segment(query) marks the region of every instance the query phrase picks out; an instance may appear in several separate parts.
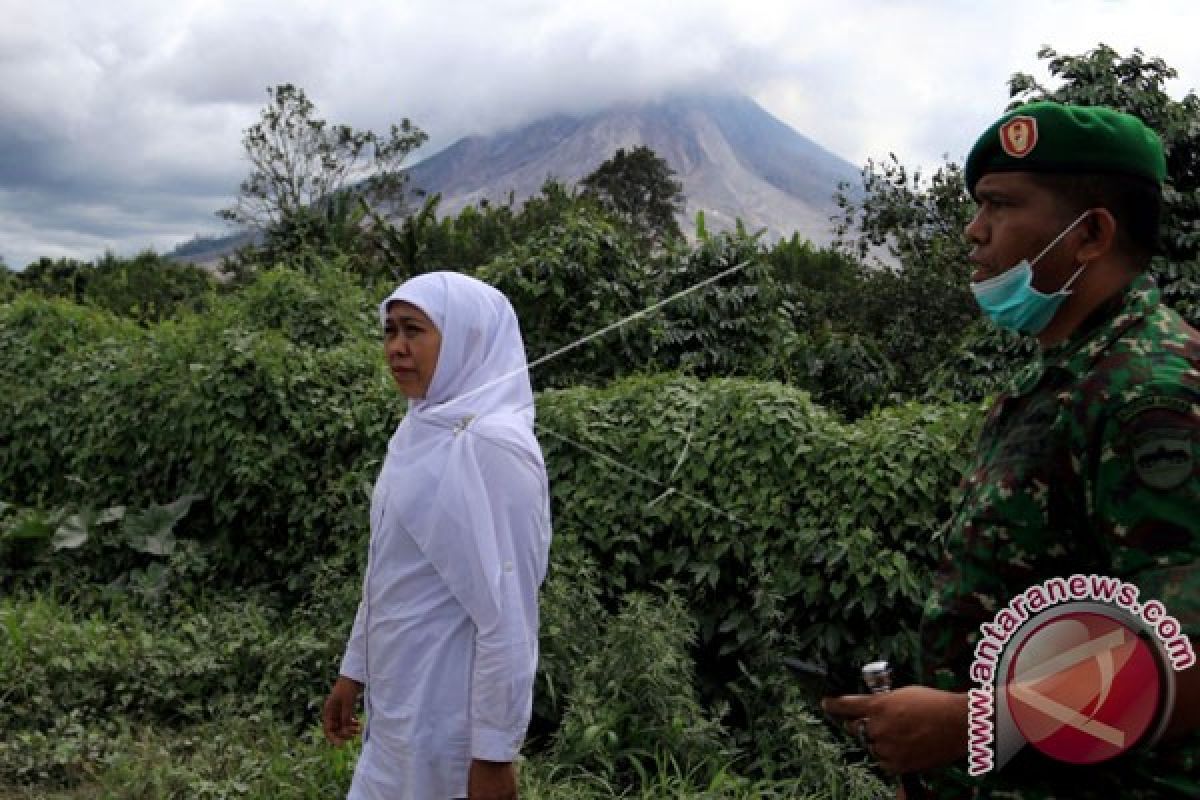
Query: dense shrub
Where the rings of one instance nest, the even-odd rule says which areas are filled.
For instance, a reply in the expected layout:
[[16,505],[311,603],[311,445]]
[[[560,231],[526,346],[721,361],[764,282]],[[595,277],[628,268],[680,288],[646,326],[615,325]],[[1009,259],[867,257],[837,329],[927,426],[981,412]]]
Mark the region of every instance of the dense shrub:
[[635,776],[653,772],[652,765],[666,757],[689,772],[698,769],[712,774],[728,761],[732,753],[725,749],[718,711],[703,709],[695,686],[694,665],[689,652],[695,626],[680,597],[670,596],[663,602],[636,591],[623,596],[619,613],[609,619],[593,652],[574,666],[569,704],[550,753],[554,763],[628,784]]
[[[644,308],[659,297],[660,282],[638,258],[630,243],[596,210],[583,205],[478,270],[476,276],[498,288],[510,299],[521,323],[527,352],[531,361],[561,349],[602,328]],[[587,383],[596,384],[639,369],[653,369],[654,321],[640,320],[612,332],[600,340],[578,347],[567,357],[554,359],[532,373],[535,389]]]
[[36,507],[86,501],[96,507],[125,504],[142,506],[190,493],[202,496],[184,523],[183,532],[216,540],[218,551],[215,566],[230,581],[286,581],[298,586],[308,565],[350,541],[359,542],[366,520],[363,485],[370,482],[389,431],[402,408],[384,372],[377,340],[355,339],[338,347],[313,348],[285,338],[275,331],[231,327],[221,314],[191,318],[127,336],[118,322],[49,301],[28,299],[0,309],[0,379],[17,389],[0,397],[0,485],[7,500]]
[[233,295],[219,312],[227,326],[279,331],[292,344],[323,348],[334,347],[348,342],[380,339],[380,323],[375,309],[381,297],[370,296],[345,273],[325,265],[318,265],[308,274],[285,269],[271,269],[256,273],[250,283]]
[[2,730],[45,730],[61,722],[65,715],[73,715],[86,723],[120,716],[153,724],[189,724],[207,720],[223,710],[258,711],[271,714],[278,722],[312,723],[336,668],[351,620],[332,630],[286,616],[261,600],[207,598],[202,611],[167,603],[156,609],[139,609],[130,604],[113,603],[84,612],[48,596],[7,598],[0,602],[0,674],[6,697],[0,715]]
[[[0,679],[6,687],[0,713],[0,785],[28,785],[40,790],[89,784],[102,797],[321,798],[345,793],[358,746],[336,750],[325,745],[315,727],[318,704],[330,682],[349,619],[345,608],[314,606],[286,617],[255,596],[238,601],[203,598],[201,611],[170,603],[158,608],[108,602],[85,612],[47,596],[0,600]],[[668,594],[662,599],[632,592],[613,615],[587,600],[589,571],[569,572],[578,562],[561,552],[543,600],[542,656],[538,692],[544,692],[549,674],[570,676],[559,685],[564,720],[549,737],[530,741],[531,761],[521,769],[523,796],[563,798],[661,797],[815,797],[856,799],[878,796],[879,783],[809,710],[795,683],[767,678],[755,693],[756,719],[744,736],[729,736],[718,719],[721,709],[701,706],[687,644],[696,629],[681,598]]]
[[210,274],[189,264],[178,263],[149,250],[131,258],[122,258],[109,253],[91,263],[70,259],[52,259],[44,257],[28,265],[22,272],[13,274],[7,282],[15,289],[27,289],[49,297],[58,297],[105,310],[149,325],[189,312],[202,311],[208,307],[215,289],[215,282]]
[[933,554],[931,537],[946,515],[977,417],[969,407],[904,406],[883,411],[855,423],[844,423],[811,402],[805,393],[777,384],[727,380],[700,381],[659,377],[630,380],[601,391],[577,390],[546,393],[539,403],[539,435],[546,450],[555,507],[556,536],[580,540],[597,561],[607,597],[669,580],[683,588],[699,623],[699,647],[719,676],[719,660],[753,659],[755,651],[771,647],[781,632],[802,630],[801,642],[822,658],[841,660],[888,655],[902,662],[912,656],[908,630],[924,597]]

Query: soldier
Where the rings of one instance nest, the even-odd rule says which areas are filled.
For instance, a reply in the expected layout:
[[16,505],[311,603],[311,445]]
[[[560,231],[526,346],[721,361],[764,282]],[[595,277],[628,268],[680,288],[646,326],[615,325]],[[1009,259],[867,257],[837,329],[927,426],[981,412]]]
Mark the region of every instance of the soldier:
[[1028,747],[1005,768],[974,779],[966,775],[969,671],[981,628],[1018,593],[1047,579],[1079,573],[1117,576],[1164,603],[1194,644],[1200,636],[1200,335],[1163,303],[1147,268],[1156,245],[1166,161],[1158,137],[1132,116],[1105,108],[1033,103],[1007,113],[978,139],[966,162],[965,179],[979,209],[965,231],[972,246],[972,288],[983,311],[998,325],[1037,338],[1041,355],[992,406],[962,487],[964,497],[944,532],[945,557],[921,627],[923,684],[883,695],[826,698],[825,708],[861,738],[885,771],[921,774],[935,795],[951,797],[1200,797],[1200,665],[1176,674],[1176,693],[1166,732],[1156,746],[1086,767],[1056,762]]

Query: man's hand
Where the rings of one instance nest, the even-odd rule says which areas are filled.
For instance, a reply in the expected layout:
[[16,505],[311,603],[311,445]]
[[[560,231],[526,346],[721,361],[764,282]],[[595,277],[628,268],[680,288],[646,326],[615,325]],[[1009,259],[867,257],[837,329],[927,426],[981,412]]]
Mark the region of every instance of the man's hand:
[[360,724],[354,713],[358,699],[363,687],[361,683],[343,676],[339,676],[324,704],[322,715],[322,725],[326,739],[335,746],[339,746],[360,733]]
[[468,800],[517,800],[517,785],[515,768],[511,762],[496,762],[473,759],[470,765],[468,777]]
[[848,695],[823,699],[822,706],[826,712],[841,719],[848,732],[857,737],[864,735],[870,753],[884,770],[893,774],[918,772],[946,765],[966,756],[968,717],[967,695],[942,691],[920,686],[909,686],[885,693],[868,695]]

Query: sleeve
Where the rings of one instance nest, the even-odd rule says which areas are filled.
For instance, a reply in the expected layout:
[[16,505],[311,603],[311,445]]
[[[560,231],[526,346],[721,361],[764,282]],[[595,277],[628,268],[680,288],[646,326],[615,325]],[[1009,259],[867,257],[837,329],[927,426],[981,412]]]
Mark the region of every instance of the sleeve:
[[365,630],[366,618],[366,604],[364,600],[360,600],[354,622],[340,666],[339,674],[343,676],[364,684],[366,683],[366,650]]
[[549,538],[538,527],[542,514],[543,483],[523,461],[502,447],[480,442],[460,445],[472,451],[471,457],[455,460],[464,467],[453,480],[444,482],[435,501],[440,517],[436,535],[421,546],[476,627],[474,660],[469,699],[471,757],[500,763],[514,760],[519,752],[532,712],[532,696],[537,657],[537,595],[546,555],[537,551]]
[[1139,586],[1142,600],[1158,599],[1183,626],[1184,632],[1193,638],[1200,634],[1200,398],[1193,397],[1184,387],[1148,387],[1139,398],[1125,403],[1105,423],[1094,489],[1096,514],[1115,573]]

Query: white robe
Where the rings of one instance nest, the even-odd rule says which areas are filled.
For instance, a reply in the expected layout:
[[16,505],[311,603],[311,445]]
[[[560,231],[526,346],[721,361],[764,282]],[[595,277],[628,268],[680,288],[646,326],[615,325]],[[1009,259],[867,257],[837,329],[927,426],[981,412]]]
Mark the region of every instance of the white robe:
[[[466,796],[469,760],[514,761],[530,719],[537,658],[537,592],[546,570],[550,535],[549,503],[544,466],[532,430],[532,397],[526,372],[513,376],[515,319],[506,301],[499,305],[499,323],[474,305],[463,308],[452,299],[478,291],[464,277],[422,276],[427,292],[399,289],[385,304],[398,296],[422,307],[443,333],[443,347],[427,399],[414,403],[393,436],[372,497],[370,544],[362,597],[340,673],[366,685],[366,723],[363,747],[348,798],[355,800],[436,800]],[[438,315],[439,294],[427,291],[434,280],[449,282],[448,305]],[[500,302],[484,292],[485,307]],[[488,346],[489,333],[500,338]]]

